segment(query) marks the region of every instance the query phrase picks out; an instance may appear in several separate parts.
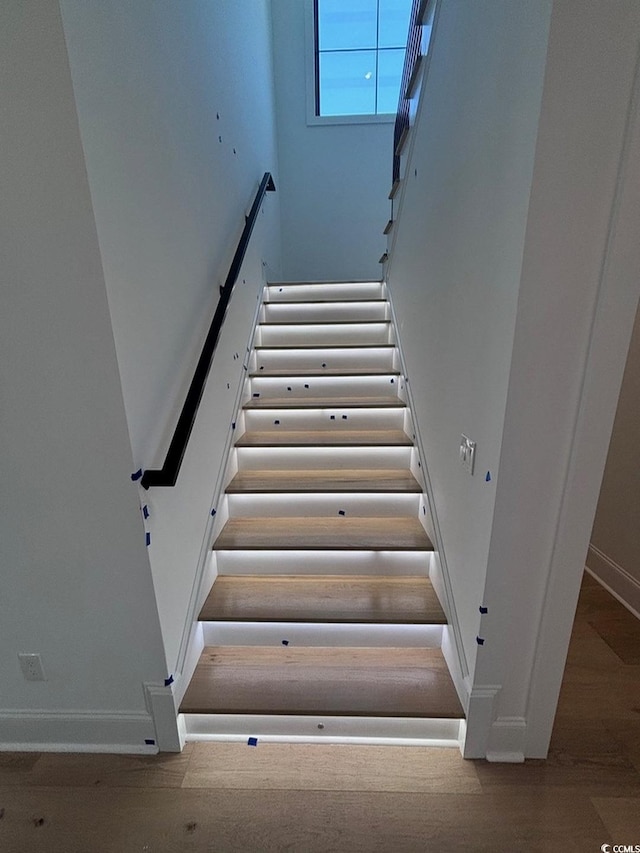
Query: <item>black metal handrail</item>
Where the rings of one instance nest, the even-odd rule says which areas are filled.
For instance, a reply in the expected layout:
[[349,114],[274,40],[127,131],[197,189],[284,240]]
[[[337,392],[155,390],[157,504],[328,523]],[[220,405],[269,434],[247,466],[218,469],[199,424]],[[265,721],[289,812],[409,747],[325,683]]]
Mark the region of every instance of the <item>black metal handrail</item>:
[[232,292],[240,271],[254,226],[266,192],[271,192],[276,190],[271,173],[265,172],[249,213],[228,274],[225,283],[220,289],[220,297],[208,332],[170,444],[162,468],[146,470],[141,479],[141,485],[146,489],[152,486],[174,486],[177,479],[205,386]]

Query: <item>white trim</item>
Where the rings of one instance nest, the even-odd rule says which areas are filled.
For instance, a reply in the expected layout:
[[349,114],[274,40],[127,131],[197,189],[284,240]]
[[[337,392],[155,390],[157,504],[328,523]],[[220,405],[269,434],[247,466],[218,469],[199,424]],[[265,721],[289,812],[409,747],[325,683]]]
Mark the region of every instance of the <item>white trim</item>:
[[176,706],[172,686],[158,683],[144,682],[145,702],[152,718],[155,732],[155,739],[158,750],[162,752],[180,752],[184,744],[179,735],[176,712]]
[[466,736],[462,752],[464,759],[480,759],[486,757],[491,729],[494,722],[497,699],[502,688],[501,685],[484,685],[473,687],[470,692],[467,711]]
[[583,373],[582,386],[549,569],[530,681],[527,712],[528,730],[525,753],[527,757],[546,757],[562,679],[572,622],[567,613],[568,602],[576,602],[583,569],[582,562],[576,563],[576,555],[587,538],[594,514],[630,338],[640,294],[640,277],[627,271],[640,269],[640,245],[637,238],[640,228],[640,50],[637,55],[634,82],[629,104],[614,198],[609,220],[609,230]]
[[[127,754],[156,754],[158,750],[153,720],[150,714],[145,712],[91,711],[50,711],[12,710],[0,712],[0,751],[112,753]],[[146,744],[144,740],[154,740],[152,744]]]
[[499,717],[492,724],[489,736],[489,744],[486,751],[486,760],[490,762],[517,763],[522,763],[525,759],[524,749],[527,730],[527,721],[521,717]]
[[591,543],[588,554],[586,570],[595,579],[615,598],[638,619],[640,619],[640,582],[629,573],[620,565]]

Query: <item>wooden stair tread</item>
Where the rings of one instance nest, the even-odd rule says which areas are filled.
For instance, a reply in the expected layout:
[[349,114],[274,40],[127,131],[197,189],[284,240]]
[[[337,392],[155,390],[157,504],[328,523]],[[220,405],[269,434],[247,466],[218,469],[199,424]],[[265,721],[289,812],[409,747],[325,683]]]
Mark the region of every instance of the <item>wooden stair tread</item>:
[[300,343],[298,344],[292,343],[286,344],[269,344],[265,345],[259,344],[254,347],[255,351],[272,350],[281,350],[300,349],[305,350],[316,349],[321,350],[344,349],[395,349],[395,344],[385,343],[343,343],[339,344],[331,343]]
[[410,446],[414,443],[403,430],[377,430],[323,429],[321,430],[280,430],[248,431],[244,433],[236,443],[236,447],[319,446]]
[[290,622],[372,624],[446,624],[446,616],[428,578],[417,576],[390,577],[360,576],[301,576],[218,576],[199,616],[200,621]]
[[257,493],[288,492],[293,493],[308,492],[321,493],[325,492],[398,493],[419,493],[423,490],[409,469],[344,469],[313,469],[285,470],[279,469],[263,470],[251,469],[239,471],[233,478],[226,489],[226,493]]
[[314,326],[369,325],[390,325],[391,320],[382,318],[384,319],[326,319],[306,320],[298,319],[276,320],[264,320],[259,323],[257,327],[268,326]]
[[417,518],[407,517],[385,517],[381,518],[337,516],[333,517],[284,517],[232,518],[227,521],[214,544],[214,550],[360,550],[373,551],[396,550],[402,551],[433,550],[433,545]]
[[385,296],[363,298],[357,295],[351,296],[339,295],[337,296],[328,296],[324,298],[305,299],[285,298],[270,298],[264,302],[264,306],[280,305],[285,304],[290,305],[295,304],[303,306],[310,305],[345,303],[379,303],[388,301]]
[[408,648],[242,647],[209,647],[204,649],[180,708],[181,713],[255,714],[433,718],[463,718],[463,712],[441,652],[437,649]]
[[297,396],[293,394],[287,397],[254,397],[243,406],[244,409],[291,409],[324,408],[340,409],[349,408],[376,408],[405,407],[406,403],[396,396],[373,396],[351,397],[329,396],[320,397],[312,396]]
[[270,378],[307,377],[321,376],[342,377],[357,376],[361,377],[368,376],[400,376],[400,371],[392,368],[378,367],[369,367],[357,368],[304,368],[282,369],[260,369],[251,373],[249,377],[254,378],[268,377]]

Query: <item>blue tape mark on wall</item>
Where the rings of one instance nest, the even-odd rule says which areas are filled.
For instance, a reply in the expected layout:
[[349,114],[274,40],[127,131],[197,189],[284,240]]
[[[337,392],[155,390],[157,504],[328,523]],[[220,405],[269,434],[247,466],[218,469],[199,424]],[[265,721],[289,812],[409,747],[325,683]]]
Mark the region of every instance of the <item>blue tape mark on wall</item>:
[[211,516],[213,517],[215,516],[217,511],[215,510],[217,509],[213,508],[211,510]]
[[338,513],[338,515],[343,516],[347,515],[345,514],[347,513],[343,510],[339,510]]
[[147,738],[149,739],[145,739],[145,745],[155,745],[156,743],[155,739]]
[[141,479],[143,475],[143,470],[140,468],[135,472],[131,474],[131,480],[135,482]]
[[280,420],[276,419],[274,422],[275,425],[279,425],[280,424]]
[[348,420],[348,416],[346,415],[342,415],[342,419],[346,420],[347,418]]
[[148,505],[145,504],[142,508],[142,512],[144,519],[148,519],[150,514],[149,510]]
[[335,420],[336,415],[335,417],[335,415],[331,415],[330,418],[331,420]]
[[485,479],[486,482],[490,482],[492,478],[491,477],[490,471],[487,471],[487,473]]
[[166,679],[164,681],[164,686],[167,687],[171,685],[174,681],[174,679],[173,675],[171,675]]
[[484,614],[483,615],[488,613],[488,608],[484,606],[480,606],[479,609],[480,614]]
[[476,637],[476,641],[478,645],[483,646],[485,642],[485,640],[484,638]]
[[146,546],[149,547],[151,543],[151,533],[147,531],[145,535],[145,538]]
[[249,737],[247,742],[248,746],[255,747],[257,747],[258,743],[258,738],[256,737]]
[[289,640],[282,640],[282,645],[284,646],[288,646],[289,644]]

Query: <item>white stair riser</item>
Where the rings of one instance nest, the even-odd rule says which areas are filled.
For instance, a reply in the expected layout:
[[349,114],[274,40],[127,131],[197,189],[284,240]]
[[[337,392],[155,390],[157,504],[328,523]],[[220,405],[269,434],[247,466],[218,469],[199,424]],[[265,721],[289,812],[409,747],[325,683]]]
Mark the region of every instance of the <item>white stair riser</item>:
[[458,747],[464,721],[443,719],[340,717],[261,715],[207,715],[183,714],[188,740],[213,740],[246,741],[251,735],[264,742],[359,743],[427,746],[436,747]]
[[322,283],[287,285],[271,284],[267,286],[265,293],[265,301],[269,302],[292,301],[346,300],[362,300],[383,298],[384,293],[381,282],[360,283],[347,283]]
[[395,365],[394,359],[395,351],[392,347],[342,348],[330,348],[324,349],[320,347],[312,350],[299,349],[281,350],[258,350],[256,354],[254,370],[259,371],[261,366],[266,370],[307,369],[347,369],[356,367],[393,369]]
[[337,517],[342,510],[348,517],[414,517],[418,514],[421,495],[417,494],[311,494],[231,494],[227,496],[230,515],[235,518],[276,517]]
[[[245,427],[247,431],[321,430],[326,429],[337,431],[380,429],[404,429],[404,413],[402,409],[367,409],[331,410],[324,409],[265,411],[247,409],[244,413]],[[347,414],[347,419],[342,418],[342,414]]]
[[285,323],[298,322],[321,322],[368,321],[383,321],[389,319],[388,303],[384,301],[370,302],[364,302],[348,301],[350,302],[306,303],[265,303],[262,310],[260,322],[280,322]]
[[258,325],[256,343],[265,346],[291,346],[298,345],[330,346],[376,344],[384,344],[391,343],[390,336],[390,325],[385,323],[364,323],[360,324],[312,324],[305,326],[271,325]]
[[359,398],[365,396],[396,396],[400,387],[399,377],[383,376],[335,377],[328,376],[292,377],[283,378],[257,377],[250,380],[250,391],[252,395],[258,394],[263,397],[296,398],[334,396]]
[[217,571],[221,575],[346,575],[393,576],[429,576],[431,557],[430,552],[385,552],[363,551],[352,552],[338,551],[305,551],[250,550],[246,551],[216,551]]
[[382,469],[387,470],[410,469],[413,447],[287,447],[285,448],[237,448],[238,467],[239,471],[248,470],[288,470],[360,469]]
[[440,648],[443,627],[436,625],[327,624],[317,623],[203,622],[204,643],[208,646],[265,646],[286,648],[283,641],[290,647],[355,647],[382,648],[386,647],[403,648]]

